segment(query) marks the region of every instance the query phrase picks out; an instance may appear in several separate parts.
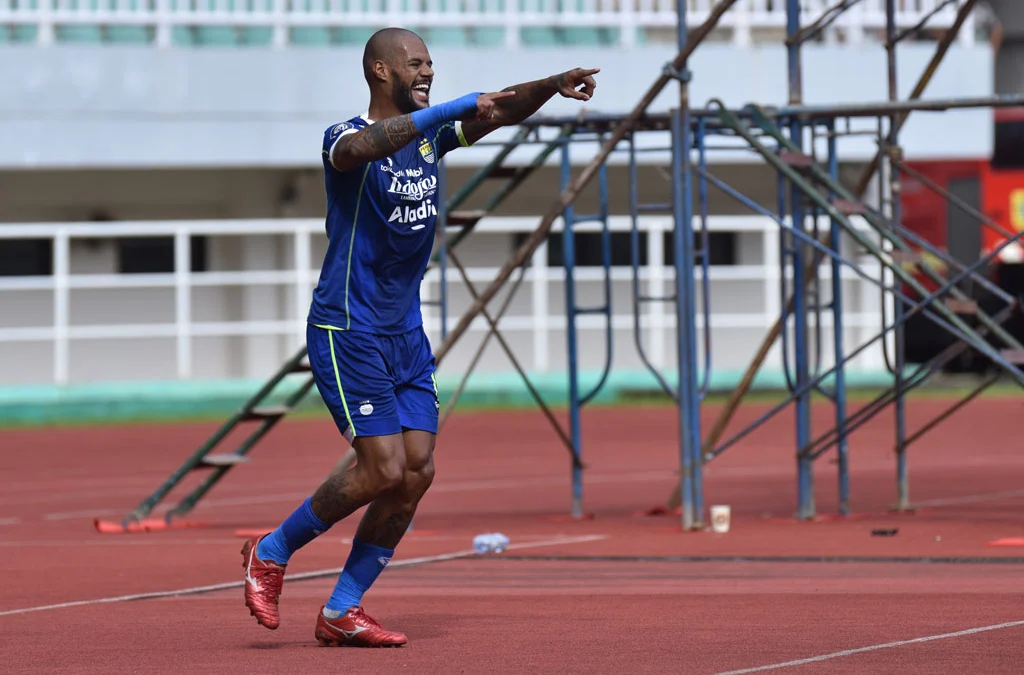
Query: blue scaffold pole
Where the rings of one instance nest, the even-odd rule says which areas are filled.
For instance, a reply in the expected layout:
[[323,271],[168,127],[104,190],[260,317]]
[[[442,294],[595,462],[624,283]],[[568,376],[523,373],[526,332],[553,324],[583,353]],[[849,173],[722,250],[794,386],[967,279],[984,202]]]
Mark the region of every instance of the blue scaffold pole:
[[[813,458],[804,452],[810,441],[811,431],[811,393],[804,388],[809,379],[809,359],[807,333],[807,297],[805,285],[805,258],[808,252],[805,246],[794,240],[792,262],[793,268],[794,318],[794,362],[796,373],[796,388],[806,392],[796,397],[796,426],[798,485],[798,519],[811,519],[815,511],[813,476]],[[790,39],[788,47],[788,80],[790,104],[802,104],[801,40],[795,39],[800,30],[800,0],[787,0],[787,35]],[[802,193],[796,185],[790,185],[790,212],[793,228],[802,231],[805,221]],[[799,150],[803,145],[803,123],[795,117],[790,119],[789,127],[791,140]]]
[[[908,468],[907,469],[906,390],[904,374],[905,368],[905,325],[904,318],[905,310],[904,301],[901,297],[894,295],[894,319],[896,326],[894,331],[895,357],[893,365],[894,385],[896,389],[896,397],[894,403],[896,440],[895,444],[897,468],[897,510],[901,511],[910,509]],[[892,220],[898,223],[901,219],[901,211],[898,194],[892,194]],[[900,279],[894,279],[895,284],[901,284]]]
[[[850,515],[850,489],[846,419],[846,393],[843,306],[843,293],[841,253],[841,231],[839,222],[831,217],[830,222],[829,247],[837,254],[831,259],[832,295],[831,305],[833,316],[834,348],[834,358],[836,366],[834,376],[834,399],[837,436],[837,461],[839,504],[839,512],[843,515]],[[834,119],[828,125],[828,171],[837,182],[839,179],[839,166]]]
[[702,478],[701,465],[702,461],[700,436],[697,361],[695,345],[696,335],[693,284],[694,279],[691,175],[689,164],[691,141],[689,131],[689,117],[686,110],[676,109],[672,111],[672,182],[674,227],[673,246],[676,288],[675,292],[677,327],[677,363],[679,383],[678,398],[681,470],[680,475],[682,526],[685,531],[700,527],[703,519],[696,502],[696,487]]
[[[903,320],[905,309],[903,301],[894,294],[894,319],[897,328],[894,333],[895,353],[894,373],[896,393],[894,405],[896,433],[895,446],[897,462],[897,510],[908,510],[910,506],[907,465],[906,415],[904,377],[905,363],[905,333]],[[894,101],[898,98],[896,51],[897,34],[895,0],[886,0],[886,11],[887,61],[889,100]],[[899,168],[890,160],[887,165],[890,188],[891,222],[901,223],[901,192],[899,188]],[[891,114],[888,119],[888,132],[885,140],[889,151],[883,154],[891,157],[898,149],[901,120],[897,114]]]
[[[573,454],[577,459],[581,459],[582,448],[581,437],[581,401],[579,385],[577,319],[577,305],[574,281],[575,263],[574,208],[571,204],[563,211],[563,261],[565,272],[566,333],[569,386],[569,405],[570,439],[572,443]],[[578,465],[572,467],[572,481],[571,514],[573,518],[579,518],[583,516],[582,500],[583,496],[582,469]],[[565,189],[571,181],[571,162],[569,142],[563,142],[561,150],[561,190]]]

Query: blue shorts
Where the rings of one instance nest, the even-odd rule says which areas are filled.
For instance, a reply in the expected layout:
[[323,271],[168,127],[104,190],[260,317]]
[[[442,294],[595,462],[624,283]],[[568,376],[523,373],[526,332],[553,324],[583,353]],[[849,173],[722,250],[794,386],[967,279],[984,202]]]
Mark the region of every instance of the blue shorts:
[[307,328],[307,346],[312,373],[316,384],[340,431],[350,427],[354,436],[375,436],[397,434],[406,429],[421,430],[436,434],[440,407],[434,377],[435,361],[429,341],[422,327],[401,335],[377,335],[363,332],[326,329],[309,324]]

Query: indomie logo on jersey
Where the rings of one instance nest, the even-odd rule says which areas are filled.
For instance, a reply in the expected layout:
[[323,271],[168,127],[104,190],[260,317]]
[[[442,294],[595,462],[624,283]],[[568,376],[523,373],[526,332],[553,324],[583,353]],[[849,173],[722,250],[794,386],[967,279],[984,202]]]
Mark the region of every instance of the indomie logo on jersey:
[[419,201],[425,197],[433,194],[437,186],[437,176],[429,176],[413,181],[401,181],[395,174],[391,174],[391,182],[388,188],[388,193],[400,195],[402,200]]
[[424,139],[418,149],[425,162],[434,163],[435,159],[434,151],[430,143],[427,139]]
[[[431,200],[428,199],[417,207],[407,206],[396,206],[393,211],[388,220],[389,223],[394,222],[405,224],[419,222],[438,214],[436,207],[432,204]],[[426,224],[419,224],[410,229],[417,230],[424,228]]]

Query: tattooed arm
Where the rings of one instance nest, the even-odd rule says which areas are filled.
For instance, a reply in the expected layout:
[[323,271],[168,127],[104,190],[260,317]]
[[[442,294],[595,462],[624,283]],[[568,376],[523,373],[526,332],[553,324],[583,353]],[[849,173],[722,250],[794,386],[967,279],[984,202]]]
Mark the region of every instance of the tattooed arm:
[[329,159],[332,166],[343,173],[364,164],[388,157],[407,145],[420,135],[431,125],[449,120],[467,117],[471,119],[491,119],[495,113],[496,102],[513,98],[516,92],[499,92],[474,96],[468,95],[452,102],[443,103],[433,108],[422,109],[412,113],[389,118],[374,123],[354,133],[343,134],[330,148]]
[[342,172],[350,170],[364,164],[385,158],[412,142],[420,133],[410,115],[403,115],[376,122],[354,133],[349,133],[339,138],[330,149],[329,159],[334,168]]
[[523,83],[506,88],[503,92],[515,92],[515,96],[497,105],[490,119],[480,119],[463,123],[462,128],[466,144],[471,145],[499,127],[519,124],[535,113],[556,94],[583,101],[589,101],[597,84],[592,75],[599,73],[599,69],[575,69],[539,80]]

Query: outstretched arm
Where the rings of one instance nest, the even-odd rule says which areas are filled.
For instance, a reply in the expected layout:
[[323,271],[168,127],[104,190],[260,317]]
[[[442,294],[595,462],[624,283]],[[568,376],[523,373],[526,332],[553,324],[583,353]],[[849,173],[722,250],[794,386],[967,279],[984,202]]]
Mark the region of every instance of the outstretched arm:
[[332,166],[339,171],[347,171],[367,163],[385,158],[409,144],[431,125],[455,119],[488,119],[494,115],[496,101],[512,98],[516,94],[503,92],[477,95],[468,95],[455,100],[409,114],[388,118],[372,124],[356,132],[342,135],[330,148],[329,157]]
[[597,85],[592,75],[599,73],[599,69],[576,69],[545,78],[508,87],[502,92],[515,92],[514,98],[502,101],[496,105],[490,119],[478,119],[471,122],[464,122],[462,126],[463,135],[467,144],[471,145],[499,127],[519,124],[535,113],[556,94],[583,101],[589,101]]

